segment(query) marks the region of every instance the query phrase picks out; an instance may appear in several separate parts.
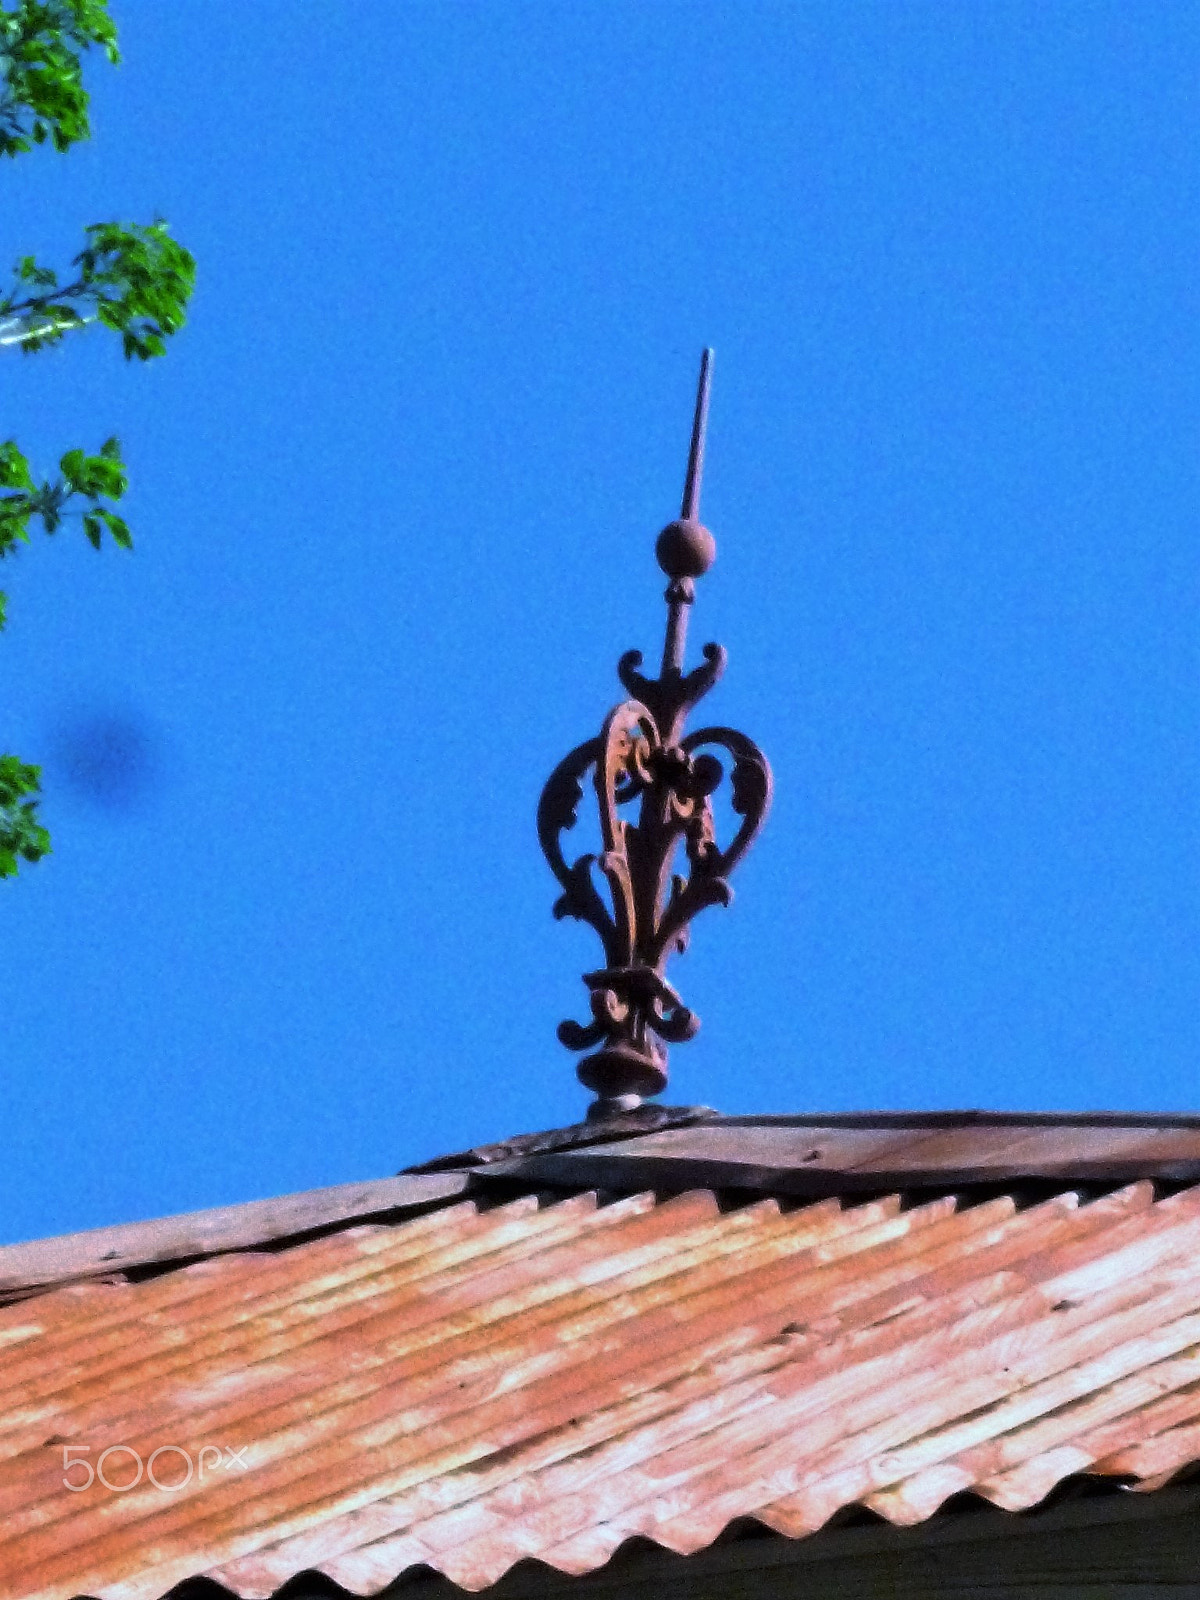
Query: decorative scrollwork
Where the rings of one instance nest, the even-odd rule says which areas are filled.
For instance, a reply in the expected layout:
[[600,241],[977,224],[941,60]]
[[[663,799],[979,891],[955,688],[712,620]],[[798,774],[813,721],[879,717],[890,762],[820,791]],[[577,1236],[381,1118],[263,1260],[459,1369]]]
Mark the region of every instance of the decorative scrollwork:
[[[683,735],[686,717],[725,671],[726,654],[718,644],[704,645],[702,665],[683,673],[687,621],[697,579],[716,556],[714,540],[697,518],[712,352],[704,352],[681,517],[661,531],[657,546],[658,562],[668,576],[666,639],[659,678],[644,676],[640,651],[628,651],[618,662],[619,679],[631,697],[612,708],[598,737],[577,747],[555,768],[540,798],[538,824],[539,843],[563,891],[554,905],[554,915],[586,921],[601,937],[606,965],[583,976],[590,993],[591,1021],[560,1023],[557,1037],[571,1050],[595,1050],[577,1068],[580,1081],[597,1092],[601,1109],[626,1106],[667,1085],[666,1045],[691,1039],[700,1024],[664,975],[668,958],[686,947],[691,921],[706,906],[731,903],[730,876],[761,828],[771,805],[772,781],[767,759],[749,737],[719,725]],[[574,827],[589,774],[596,798],[602,848],[567,861],[561,836]],[[725,763],[714,748],[729,762],[730,806],[740,822],[727,846],[717,839],[712,802],[726,776]]]
[[[544,852],[563,889],[553,912],[587,922],[600,936],[605,952],[605,968],[584,975],[591,994],[591,1022],[564,1021],[558,1029],[559,1040],[571,1050],[603,1049],[579,1066],[580,1079],[605,1099],[659,1093],[667,1081],[665,1045],[693,1037],[700,1023],[664,976],[669,956],[685,948],[690,921],[705,907],[732,901],[728,878],[762,826],[771,802],[771,774],[763,753],[747,736],[723,727],[703,728],[675,744],[664,744],[657,722],[643,702],[621,702],[607,717],[600,738],[579,747],[559,765],[545,789],[539,809],[539,834]],[[602,849],[566,860],[561,836],[575,826],[585,778],[590,774],[596,796]],[[726,775],[723,763],[705,747],[720,747],[731,759],[731,806],[741,820],[733,839],[723,847],[716,838],[712,800]],[[622,809],[637,805],[636,821],[621,815]],[[607,886],[607,898],[596,885],[594,867]],[[682,855],[687,870],[673,870]]]

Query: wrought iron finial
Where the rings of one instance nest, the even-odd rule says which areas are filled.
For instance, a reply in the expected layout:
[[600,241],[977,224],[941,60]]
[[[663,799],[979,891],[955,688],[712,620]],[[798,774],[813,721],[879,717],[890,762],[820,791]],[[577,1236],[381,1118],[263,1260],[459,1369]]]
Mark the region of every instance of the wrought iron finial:
[[[703,664],[684,673],[687,622],[696,580],[712,566],[716,551],[712,534],[698,521],[713,351],[703,353],[681,514],[658,534],[655,556],[668,578],[666,635],[659,678],[643,677],[641,652],[629,650],[618,662],[618,676],[630,697],[610,711],[599,736],[577,747],[558,765],[543,790],[538,810],[538,840],[562,889],[553,915],[584,920],[598,932],[604,948],[604,968],[583,975],[591,996],[591,1022],[561,1022],[557,1037],[571,1050],[594,1050],[577,1068],[580,1081],[598,1095],[589,1116],[632,1108],[667,1085],[667,1044],[693,1038],[700,1024],[664,975],[669,956],[686,948],[691,920],[707,905],[731,903],[728,877],[759,832],[769,809],[773,782],[767,760],[753,742],[737,731],[715,725],[684,735],[687,715],[723,674],[727,655],[716,643],[703,646]],[[561,836],[574,825],[589,770],[598,802],[602,852],[566,861]],[[731,806],[741,823],[724,849],[716,839],[711,798],[726,774],[712,747],[723,750],[731,763]],[[674,870],[680,844],[686,859],[686,871]],[[608,894],[598,886],[592,867],[597,865]],[[622,813],[636,805],[636,821]]]

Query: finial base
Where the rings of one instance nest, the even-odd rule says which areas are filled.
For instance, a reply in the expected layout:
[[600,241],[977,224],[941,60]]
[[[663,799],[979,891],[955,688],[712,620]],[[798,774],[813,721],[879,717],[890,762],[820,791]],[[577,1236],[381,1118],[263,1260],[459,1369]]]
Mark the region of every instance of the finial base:
[[599,1097],[588,1106],[586,1116],[588,1122],[606,1121],[625,1113],[639,1109],[643,1104],[643,1098],[635,1093],[608,1097]]
[[637,1100],[661,1093],[667,1083],[666,1052],[652,1042],[645,1051],[635,1045],[619,1042],[604,1047],[580,1062],[577,1068],[577,1077],[585,1087],[594,1091],[600,1099],[611,1101],[633,1095]]

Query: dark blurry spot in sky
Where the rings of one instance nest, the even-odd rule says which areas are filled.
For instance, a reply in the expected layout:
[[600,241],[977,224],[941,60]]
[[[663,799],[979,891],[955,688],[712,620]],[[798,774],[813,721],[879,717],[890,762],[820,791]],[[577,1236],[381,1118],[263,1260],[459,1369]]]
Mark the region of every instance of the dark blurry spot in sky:
[[47,776],[64,784],[78,797],[109,812],[129,812],[146,801],[158,787],[162,777],[161,740],[144,717],[128,709],[79,711],[62,717],[52,731]]

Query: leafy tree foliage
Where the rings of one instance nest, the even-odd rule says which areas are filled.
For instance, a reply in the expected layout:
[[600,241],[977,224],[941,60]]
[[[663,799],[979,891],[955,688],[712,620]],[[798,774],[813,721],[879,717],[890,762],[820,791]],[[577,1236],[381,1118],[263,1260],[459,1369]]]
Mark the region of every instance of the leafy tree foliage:
[[68,330],[96,321],[121,334],[125,357],[146,360],[165,353],[165,339],[182,325],[195,271],[190,254],[171,238],[162,220],[149,225],[96,224],[84,229],[90,243],[72,262],[78,271],[70,282],[60,285],[55,270],[38,264],[32,256],[20,258],[14,270],[15,284],[0,301],[0,345],[19,345],[26,354],[59,342]]
[[82,53],[98,45],[114,65],[120,60],[115,26],[108,14],[107,0],[32,0],[0,13],[0,52],[3,56],[3,90],[0,94],[0,155],[15,156],[49,140],[60,153],[89,136],[88,97],[82,82]]
[[[84,228],[85,244],[64,275],[26,255],[14,263],[11,285],[0,294],[0,344],[30,355],[61,342],[68,334],[94,323],[119,334],[125,358],[145,361],[164,354],[167,339],[182,326],[194,282],[195,262],[159,219],[149,224],[97,223]],[[90,136],[89,98],[83,82],[84,56],[96,48],[114,65],[121,60],[107,0],[20,0],[8,7],[0,2],[0,157],[15,157],[47,143],[60,153]],[[94,455],[75,447],[61,455],[56,474],[39,480],[14,439],[0,443],[0,559],[14,555],[35,523],[51,535],[67,520],[78,517],[89,543],[100,550],[106,532],[121,549],[133,547],[129,527],[115,509],[129,483],[118,440],[109,436]],[[37,819],[41,770],[12,755],[0,755],[0,877],[16,875],[21,862],[35,862],[50,850],[49,834]],[[4,625],[6,596],[0,590],[0,629]]]

